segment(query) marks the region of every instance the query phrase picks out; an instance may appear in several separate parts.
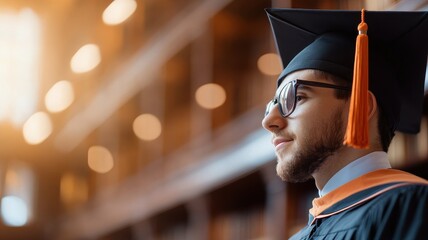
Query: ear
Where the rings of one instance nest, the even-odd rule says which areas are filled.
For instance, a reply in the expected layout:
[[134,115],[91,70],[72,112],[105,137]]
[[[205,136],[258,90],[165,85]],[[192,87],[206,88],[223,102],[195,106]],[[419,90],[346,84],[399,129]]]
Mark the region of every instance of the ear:
[[368,93],[368,119],[371,119],[373,117],[377,110],[377,103],[376,98],[372,92],[370,90]]

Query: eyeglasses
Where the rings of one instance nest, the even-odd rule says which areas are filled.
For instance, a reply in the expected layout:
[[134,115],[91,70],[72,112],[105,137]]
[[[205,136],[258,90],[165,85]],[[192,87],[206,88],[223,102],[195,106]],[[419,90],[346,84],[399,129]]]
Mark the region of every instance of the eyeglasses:
[[266,109],[265,116],[267,116],[272,110],[277,103],[281,116],[285,118],[292,114],[296,107],[297,97],[297,90],[300,85],[304,85],[316,87],[328,88],[351,91],[351,87],[340,86],[319,82],[309,81],[296,79],[296,80],[291,81],[286,84],[279,90],[279,94],[275,95],[274,99],[267,104]]

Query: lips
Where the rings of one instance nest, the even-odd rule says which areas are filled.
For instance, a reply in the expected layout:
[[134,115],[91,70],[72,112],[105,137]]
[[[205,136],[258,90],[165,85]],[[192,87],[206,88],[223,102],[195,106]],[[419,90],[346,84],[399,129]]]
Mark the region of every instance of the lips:
[[282,147],[286,144],[292,142],[293,140],[292,138],[280,137],[276,137],[274,138],[273,138],[272,142],[276,150],[277,150]]

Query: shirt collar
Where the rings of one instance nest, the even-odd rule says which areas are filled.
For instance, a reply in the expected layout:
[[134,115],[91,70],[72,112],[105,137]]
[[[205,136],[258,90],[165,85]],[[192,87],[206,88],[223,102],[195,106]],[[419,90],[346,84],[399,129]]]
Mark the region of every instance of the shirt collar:
[[321,197],[327,194],[333,190],[346,183],[365,174],[376,170],[383,169],[392,168],[388,160],[388,156],[386,152],[381,151],[377,151],[368,154],[364,156],[353,161],[340,170],[334,175],[329,180],[325,185],[323,189],[319,190],[319,196]]

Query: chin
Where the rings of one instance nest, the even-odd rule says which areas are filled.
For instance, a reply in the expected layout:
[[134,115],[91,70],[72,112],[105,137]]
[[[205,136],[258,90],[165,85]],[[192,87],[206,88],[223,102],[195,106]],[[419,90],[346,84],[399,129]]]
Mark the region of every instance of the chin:
[[294,182],[292,178],[291,180],[288,173],[292,170],[291,169],[294,164],[295,163],[292,163],[293,160],[291,155],[286,156],[282,155],[283,156],[277,156],[277,160],[276,171],[277,175],[284,181],[290,182]]
[[276,152],[277,160],[278,164],[286,164],[284,163],[290,164],[291,161],[293,161],[295,154],[296,156],[297,150],[298,148],[293,144],[281,149],[280,150]]
[[[276,171],[278,176],[284,181],[292,183],[305,182],[312,178],[312,170],[316,167],[318,163],[311,158],[305,157],[302,158],[299,152],[290,150],[285,152],[281,152],[281,154],[277,154],[277,160]],[[323,162],[320,160],[319,164]]]

